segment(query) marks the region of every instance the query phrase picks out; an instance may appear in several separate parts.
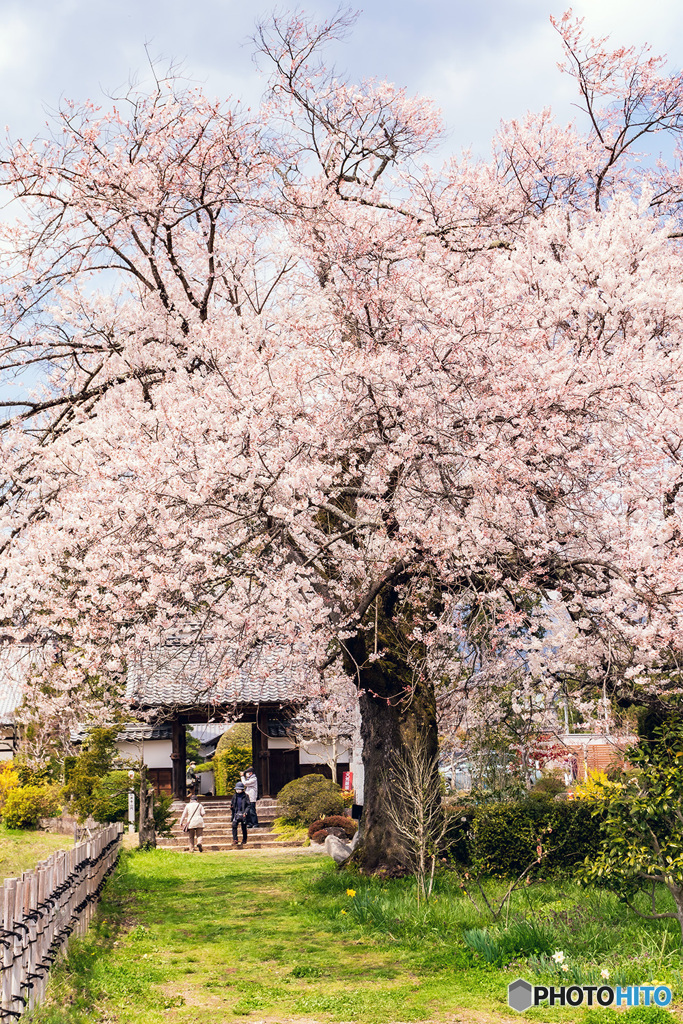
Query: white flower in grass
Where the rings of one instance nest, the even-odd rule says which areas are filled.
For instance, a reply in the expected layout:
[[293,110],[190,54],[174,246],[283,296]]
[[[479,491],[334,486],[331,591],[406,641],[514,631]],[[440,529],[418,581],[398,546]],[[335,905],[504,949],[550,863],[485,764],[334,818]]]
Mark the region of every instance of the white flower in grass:
[[601,978],[608,980],[610,976],[609,970],[607,969],[602,969],[600,974]]
[[565,953],[561,951],[557,951],[553,954],[552,959],[558,964],[562,964],[565,959]]
[[563,964],[561,969],[562,969],[563,972],[568,972],[569,970],[568,965],[564,964]]

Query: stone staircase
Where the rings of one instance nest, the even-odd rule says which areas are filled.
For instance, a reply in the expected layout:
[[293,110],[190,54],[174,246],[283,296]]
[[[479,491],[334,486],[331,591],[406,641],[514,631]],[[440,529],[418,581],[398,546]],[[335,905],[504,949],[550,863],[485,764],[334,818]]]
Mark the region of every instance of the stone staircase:
[[[230,807],[231,797],[199,797],[205,809],[204,828],[202,842],[204,851],[238,851],[232,844],[232,833]],[[276,800],[272,798],[258,799],[256,806],[260,827],[248,829],[247,849],[279,849],[287,847],[300,846],[298,842],[278,842],[278,834],[273,831],[273,821],[279,814],[279,807]],[[171,806],[171,813],[176,819],[172,829],[172,837],[157,837],[157,848],[188,848],[188,837],[178,825],[185,803],[176,799]],[[241,843],[241,828],[238,828],[238,838]]]

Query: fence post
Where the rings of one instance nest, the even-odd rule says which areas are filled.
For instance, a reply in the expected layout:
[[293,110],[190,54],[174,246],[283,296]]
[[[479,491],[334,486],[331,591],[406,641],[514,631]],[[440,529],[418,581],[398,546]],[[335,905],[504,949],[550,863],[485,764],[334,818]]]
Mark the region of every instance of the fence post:
[[[95,911],[95,896],[100,884],[115,862],[123,826],[118,823],[100,831],[96,836],[67,851],[57,852],[18,879],[6,879],[0,890],[0,910],[3,932],[0,956],[2,975],[0,986],[0,1015],[3,1019],[20,1016],[40,1002],[45,990],[49,967],[71,934],[84,935]],[[115,841],[103,857],[104,848]]]
[[13,953],[12,918],[14,903],[13,887],[15,880],[7,879],[2,886],[3,902],[3,928],[4,936],[3,959],[2,996],[2,1009],[8,1011],[12,1009],[11,972]]
[[39,976],[35,979],[34,1000],[34,1005],[40,1002],[45,988],[46,967],[43,966],[46,950],[45,940],[46,918],[48,911],[44,904],[46,896],[45,887],[47,873],[45,863],[40,863],[36,869],[36,902],[38,917],[36,923],[36,938],[34,962],[34,972]]
[[21,990],[23,958],[23,949],[22,930],[18,927],[23,915],[23,887],[21,879],[14,879],[13,895],[12,922],[11,927],[13,931],[13,958],[11,970],[12,1009],[23,1012],[22,994]]
[[38,881],[37,870],[28,873],[27,900],[27,918],[29,929],[27,938],[28,942],[27,955],[27,996],[29,1009],[32,1009],[35,1003],[36,987],[38,979],[35,972],[37,935],[37,903]]

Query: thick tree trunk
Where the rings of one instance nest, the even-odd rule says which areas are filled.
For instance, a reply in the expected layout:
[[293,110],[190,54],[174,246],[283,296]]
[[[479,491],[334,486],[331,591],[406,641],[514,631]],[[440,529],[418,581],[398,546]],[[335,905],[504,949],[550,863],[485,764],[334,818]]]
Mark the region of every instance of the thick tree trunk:
[[409,863],[402,843],[389,816],[390,769],[393,758],[401,756],[401,752],[420,744],[430,758],[436,756],[438,747],[435,698],[433,685],[429,679],[416,680],[408,666],[393,658],[389,657],[366,665],[360,671],[359,681],[362,692],[360,699],[364,773],[364,799],[361,840],[354,854],[354,861],[363,872],[397,874],[409,869]]

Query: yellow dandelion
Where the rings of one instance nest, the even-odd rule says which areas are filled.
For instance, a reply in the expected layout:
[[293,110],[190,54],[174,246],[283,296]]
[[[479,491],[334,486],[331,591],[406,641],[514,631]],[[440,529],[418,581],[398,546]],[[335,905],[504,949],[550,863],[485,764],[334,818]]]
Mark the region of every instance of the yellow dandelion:
[[356,891],[352,889],[348,888],[346,891],[347,896],[352,898],[356,895]]
[[346,915],[347,913],[348,912],[344,909],[342,909],[341,912],[341,914]]

